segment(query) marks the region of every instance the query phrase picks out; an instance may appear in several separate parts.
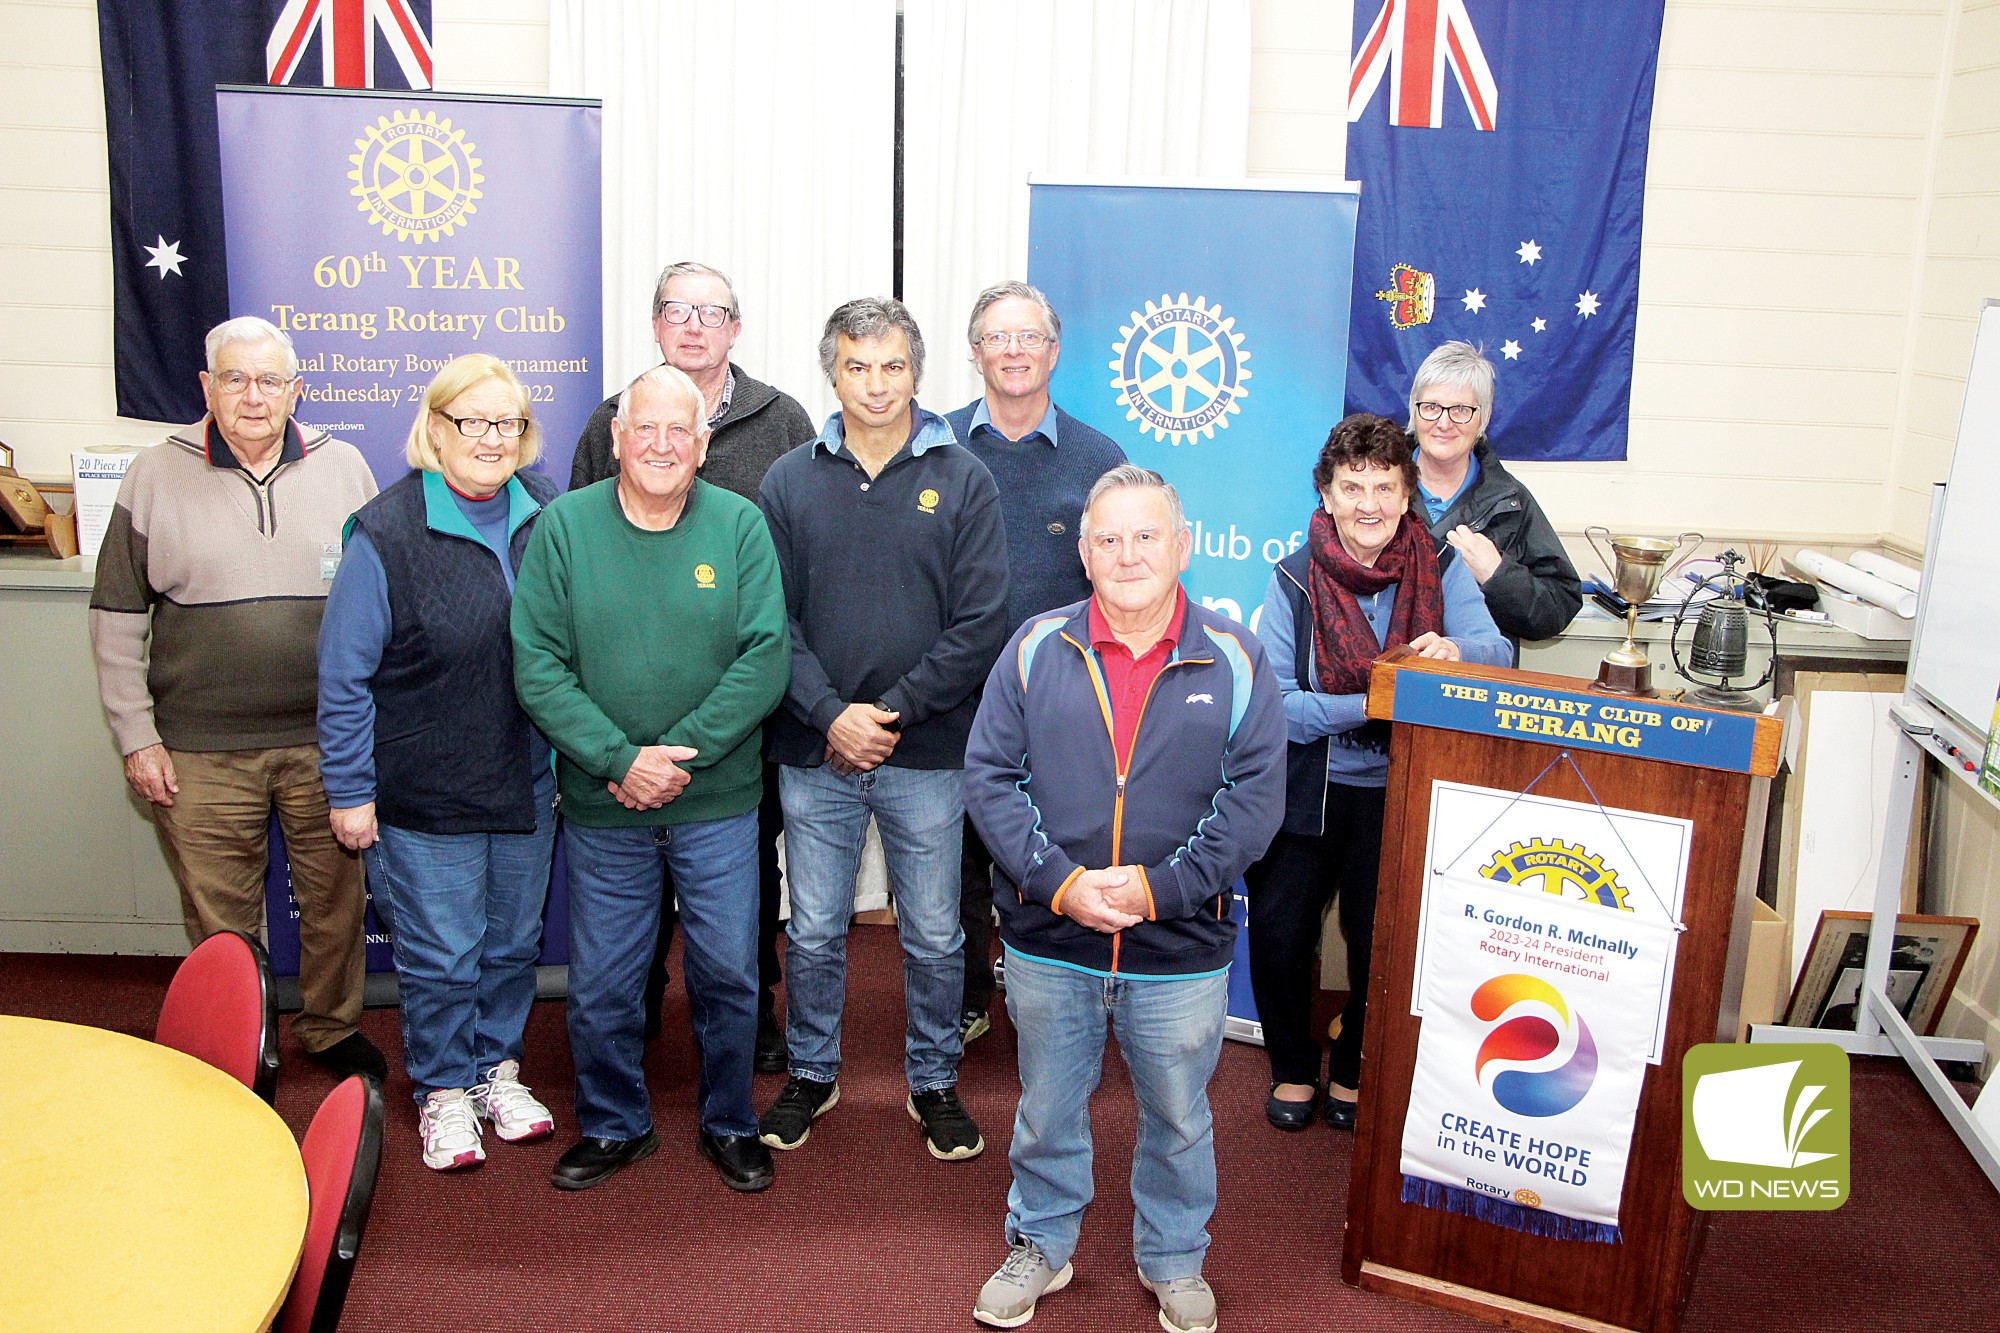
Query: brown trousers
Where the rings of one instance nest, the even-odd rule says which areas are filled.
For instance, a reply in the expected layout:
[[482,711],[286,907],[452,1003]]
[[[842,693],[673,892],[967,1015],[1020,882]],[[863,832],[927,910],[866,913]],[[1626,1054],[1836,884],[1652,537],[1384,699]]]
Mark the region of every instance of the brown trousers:
[[153,807],[162,847],[180,889],[186,928],[192,943],[229,928],[256,936],[265,915],[264,884],[268,862],[268,818],[275,805],[285,842],[299,913],[301,1012],[293,1021],[293,1032],[309,1052],[324,1050],[354,1032],[363,1006],[365,883],[360,858],[342,849],[333,836],[319,770],[319,747],[311,744],[273,749],[217,752],[169,751],[180,789],[172,807]]

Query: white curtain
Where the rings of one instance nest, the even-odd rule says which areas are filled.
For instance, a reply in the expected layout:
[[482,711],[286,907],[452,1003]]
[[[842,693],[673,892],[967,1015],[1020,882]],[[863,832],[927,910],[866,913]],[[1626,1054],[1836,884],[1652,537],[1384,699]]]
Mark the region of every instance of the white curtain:
[[[978,291],[995,282],[1027,275],[1028,177],[1240,180],[1247,171],[1251,35],[1251,0],[905,0],[905,294],[931,348],[922,401],[940,412],[964,404],[981,390],[964,342],[965,324]],[[1218,244],[1241,244],[1251,238],[1221,237]]]
[[891,293],[894,125],[894,0],[734,0],[551,0],[550,81],[553,94],[604,100],[604,357],[607,394],[660,359],[650,333],[650,303],[657,274],[668,263],[687,259],[711,264],[731,276],[743,311],[743,331],[732,356],[748,372],[796,396],[818,420],[835,405],[817,363],[817,342],[827,314],[847,298]]

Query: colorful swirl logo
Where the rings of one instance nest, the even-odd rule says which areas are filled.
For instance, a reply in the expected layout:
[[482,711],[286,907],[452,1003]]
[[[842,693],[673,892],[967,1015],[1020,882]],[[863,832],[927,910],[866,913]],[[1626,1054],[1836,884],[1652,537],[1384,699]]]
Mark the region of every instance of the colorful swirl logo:
[[[1574,1047],[1568,1060],[1553,1070],[1504,1069],[1492,1078],[1489,1092],[1502,1107],[1518,1115],[1541,1118],[1562,1114],[1577,1105],[1591,1088],[1599,1063],[1594,1039],[1580,1014],[1572,1014],[1562,994],[1541,978],[1520,974],[1505,974],[1486,981],[1473,994],[1469,1007],[1480,1022],[1493,1023],[1523,1004],[1538,1004],[1556,1013],[1565,1028],[1575,1029]],[[1488,1063],[1533,1063],[1554,1054],[1563,1046],[1564,1033],[1540,1013],[1527,1012],[1505,1019],[1487,1033],[1476,1055],[1475,1078],[1484,1083]]]

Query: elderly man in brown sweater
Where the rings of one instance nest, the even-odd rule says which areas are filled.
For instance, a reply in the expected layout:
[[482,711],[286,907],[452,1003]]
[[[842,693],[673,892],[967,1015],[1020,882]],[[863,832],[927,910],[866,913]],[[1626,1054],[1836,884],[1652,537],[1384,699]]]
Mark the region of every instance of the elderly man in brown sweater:
[[206,338],[205,417],[136,456],[124,478],[99,558],[89,617],[102,697],[132,791],[151,805],[164,851],[178,885],[191,941],[229,928],[255,935],[263,915],[269,812],[278,812],[298,906],[302,1010],[292,1027],[308,1055],[337,1073],[385,1077],[384,1056],[355,1026],[362,1007],[364,888],[360,861],[335,842],[319,772],[315,646],[327,590],[338,565],[343,524],[378,488],[358,450],[291,419],[302,385],[288,336],[261,318],[244,317],[219,324]]

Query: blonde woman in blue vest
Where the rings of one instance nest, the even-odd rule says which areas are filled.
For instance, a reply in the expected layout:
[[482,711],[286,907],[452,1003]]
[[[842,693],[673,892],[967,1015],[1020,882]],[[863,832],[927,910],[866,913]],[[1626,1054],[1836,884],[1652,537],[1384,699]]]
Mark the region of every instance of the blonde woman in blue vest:
[[474,1167],[484,1161],[483,1129],[510,1143],[552,1134],[553,1116],[520,1080],[524,1029],[532,1002],[553,843],[555,787],[550,750],[514,698],[510,612],[515,579],[534,522],[557,488],[529,467],[543,446],[522,385],[500,360],[478,353],[448,362],[424,392],[404,450],[413,470],[362,508],[349,523],[319,642],[319,730],[333,829],[342,846],[366,856],[370,889],[390,929],[399,984],[406,1063],[419,1109],[424,1164],[437,1172]]

